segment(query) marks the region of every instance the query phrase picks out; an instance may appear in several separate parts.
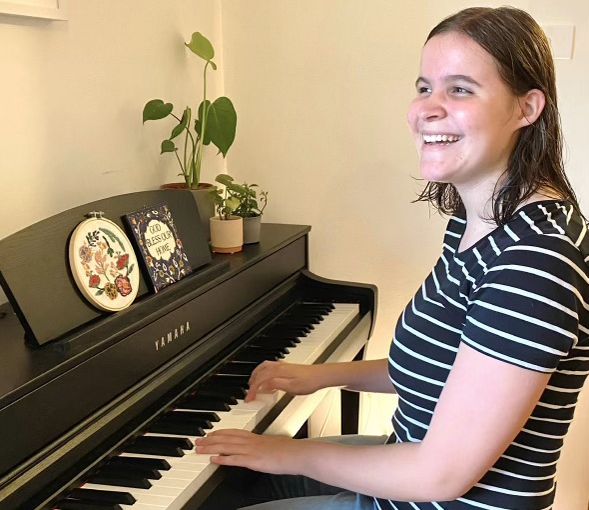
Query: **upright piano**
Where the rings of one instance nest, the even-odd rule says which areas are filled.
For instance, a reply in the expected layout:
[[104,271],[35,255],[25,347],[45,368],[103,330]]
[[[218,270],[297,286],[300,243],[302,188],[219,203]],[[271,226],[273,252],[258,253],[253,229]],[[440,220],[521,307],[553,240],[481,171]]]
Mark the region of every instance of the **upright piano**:
[[[128,509],[132,510],[199,509],[227,473],[193,450],[193,439],[220,428],[240,428],[258,433],[299,435],[326,393],[294,397],[277,392],[246,404],[247,381],[252,369],[267,358],[305,364],[358,359],[370,335],[376,311],[375,286],[327,280],[309,272],[307,226],[263,223],[260,243],[246,246],[242,252],[231,255],[211,255],[204,235],[198,227],[198,209],[190,192],[152,191],[122,195],[77,207],[35,224],[0,241],[0,281],[10,301],[0,307],[0,510],[72,509],[77,510]],[[89,210],[104,211],[106,217],[122,226],[122,215],[163,201],[168,204],[194,270],[189,276],[153,294],[142,275],[138,299],[127,309],[114,313],[101,312],[87,303],[76,287],[67,263],[67,243],[73,229]],[[347,392],[342,398],[342,433],[357,431],[357,397]]]

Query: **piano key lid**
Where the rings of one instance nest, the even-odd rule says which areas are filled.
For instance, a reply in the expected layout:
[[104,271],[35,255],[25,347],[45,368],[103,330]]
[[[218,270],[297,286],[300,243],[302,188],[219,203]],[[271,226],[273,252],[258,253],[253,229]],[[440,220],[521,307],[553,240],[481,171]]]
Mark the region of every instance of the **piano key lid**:
[[77,225],[70,238],[69,247],[69,265],[76,284],[85,299],[98,309],[106,311],[119,311],[131,305],[137,295],[140,277],[137,259],[130,240],[119,226],[105,217],[103,211],[91,211],[86,214],[86,218]]

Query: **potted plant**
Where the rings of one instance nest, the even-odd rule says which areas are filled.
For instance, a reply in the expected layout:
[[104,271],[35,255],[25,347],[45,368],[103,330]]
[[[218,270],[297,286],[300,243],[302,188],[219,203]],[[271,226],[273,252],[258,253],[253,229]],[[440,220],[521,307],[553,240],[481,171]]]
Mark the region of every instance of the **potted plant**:
[[[152,99],[145,104],[143,111],[143,123],[149,120],[156,120],[172,117],[177,121],[168,137],[161,142],[161,154],[174,152],[185,182],[165,185],[162,188],[181,188],[193,190],[205,230],[208,231],[209,219],[214,213],[214,206],[209,192],[213,186],[200,181],[204,146],[214,144],[225,158],[235,138],[237,119],[236,111],[230,99],[223,96],[211,102],[207,97],[207,71],[210,66],[215,71],[217,67],[213,60],[215,54],[213,46],[208,39],[198,32],[194,32],[190,42],[184,45],[205,62],[203,76],[203,98],[196,112],[196,118],[193,119],[193,111],[189,106],[185,107],[180,117],[173,112],[174,107],[172,103],[166,103],[160,99]],[[180,141],[180,151],[175,141]]]
[[243,218],[243,237],[244,244],[251,244],[259,242],[260,238],[261,222],[261,216],[267,204],[268,192],[259,190],[259,197],[256,188],[260,187],[256,184],[249,184],[245,183],[241,184],[235,183],[234,178],[226,174],[219,174],[215,180],[224,186],[228,196],[237,199],[237,205],[232,209],[232,214]]
[[229,175],[222,174],[216,177],[216,181],[225,186],[222,190],[217,188],[209,192],[214,202],[217,214],[209,219],[210,223],[211,243],[213,252],[220,253],[233,253],[241,251],[243,246],[243,218],[234,214],[235,210],[239,207],[240,203],[238,198],[233,194],[234,188],[233,180]]
[[259,242],[260,238],[261,222],[262,214],[267,204],[268,198],[268,192],[261,190],[255,190],[260,187],[256,184],[250,184],[244,183],[240,185],[235,185],[236,189],[233,193],[239,200],[239,206],[235,209],[234,214],[243,218],[244,238],[244,244],[250,244]]

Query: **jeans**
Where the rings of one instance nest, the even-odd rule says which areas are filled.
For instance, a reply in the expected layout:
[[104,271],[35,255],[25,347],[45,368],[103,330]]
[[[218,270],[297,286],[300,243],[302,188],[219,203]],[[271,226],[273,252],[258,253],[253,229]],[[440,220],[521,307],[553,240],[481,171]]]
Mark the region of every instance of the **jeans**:
[[[282,475],[261,475],[254,492],[264,496],[257,499],[267,501],[242,508],[241,510],[377,510],[372,498],[325,484],[302,476]],[[314,439],[345,444],[359,445],[384,444],[387,438],[386,436],[368,436],[351,435],[320,438]]]

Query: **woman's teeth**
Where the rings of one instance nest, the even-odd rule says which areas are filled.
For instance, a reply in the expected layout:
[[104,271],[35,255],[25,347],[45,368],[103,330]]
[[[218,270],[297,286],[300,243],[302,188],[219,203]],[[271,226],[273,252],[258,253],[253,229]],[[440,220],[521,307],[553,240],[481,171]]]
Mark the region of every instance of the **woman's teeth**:
[[461,137],[454,135],[447,135],[443,134],[427,135],[423,134],[423,139],[426,144],[441,143],[453,143],[459,140]]

